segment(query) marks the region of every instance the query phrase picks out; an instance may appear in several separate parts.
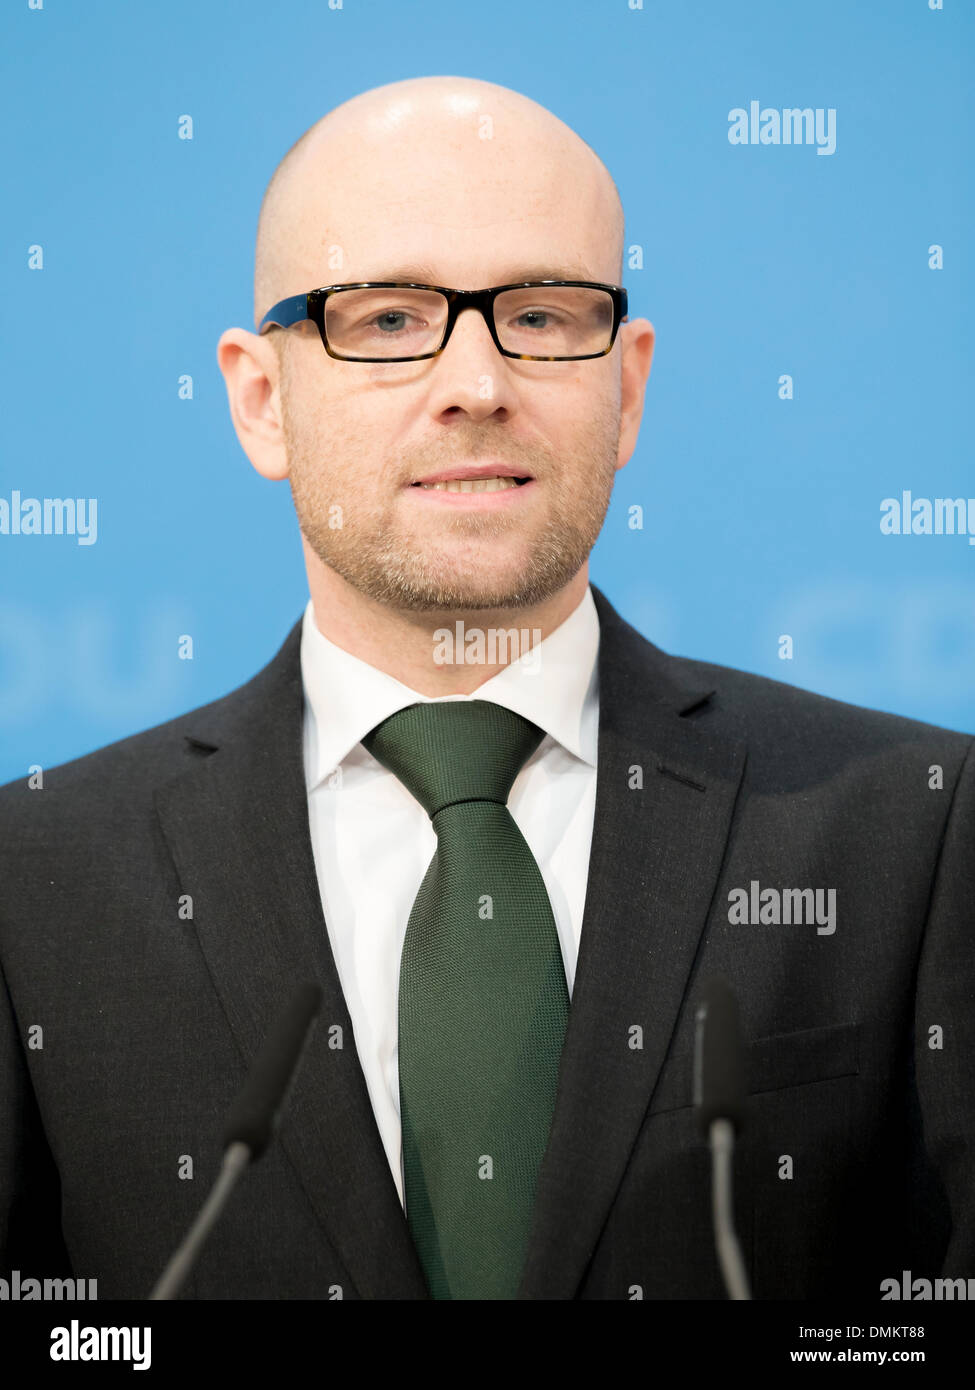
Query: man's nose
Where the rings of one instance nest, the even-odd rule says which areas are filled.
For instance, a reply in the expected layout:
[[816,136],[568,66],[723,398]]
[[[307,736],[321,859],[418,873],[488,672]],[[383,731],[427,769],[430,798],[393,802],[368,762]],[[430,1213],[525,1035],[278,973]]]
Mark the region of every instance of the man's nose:
[[469,305],[460,310],[444,350],[445,354],[458,342],[463,344],[465,348],[472,346],[489,353],[496,359],[502,356],[495,345],[485,313],[479,308]]
[[459,313],[447,343],[432,365],[439,368],[431,378],[431,407],[435,414],[447,412],[453,414],[458,408],[476,420],[485,419],[499,410],[509,411],[515,408],[514,382],[506,366],[508,360],[497,349],[489,327],[481,311],[469,306]]

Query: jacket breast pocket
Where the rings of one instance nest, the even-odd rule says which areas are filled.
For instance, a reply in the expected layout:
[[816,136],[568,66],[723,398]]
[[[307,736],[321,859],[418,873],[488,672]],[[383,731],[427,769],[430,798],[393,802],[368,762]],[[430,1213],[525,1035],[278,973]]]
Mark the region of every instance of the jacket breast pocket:
[[[750,1040],[745,1045],[746,1084],[750,1096],[855,1074],[859,1073],[859,1023],[849,1022],[778,1034]],[[685,1048],[664,1064],[647,1113],[652,1115],[693,1105],[694,1052]]]

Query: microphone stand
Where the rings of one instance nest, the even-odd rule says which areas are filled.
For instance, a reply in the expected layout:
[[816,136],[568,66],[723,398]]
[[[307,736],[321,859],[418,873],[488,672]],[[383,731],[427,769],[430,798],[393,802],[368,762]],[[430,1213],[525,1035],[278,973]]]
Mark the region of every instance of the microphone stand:
[[239,1177],[251,1161],[252,1153],[250,1147],[241,1141],[229,1145],[224,1154],[220,1172],[203,1206],[183,1241],[172,1256],[150,1295],[150,1301],[175,1299],[189,1275],[202,1247],[218,1219]]
[[751,1295],[745,1265],[734,1226],[732,1204],[732,1164],[734,1145],[734,1126],[730,1120],[718,1118],[712,1121],[709,1128],[709,1141],[712,1164],[712,1211],[715,1242],[719,1263],[730,1300],[751,1300]]
[[188,1277],[207,1238],[221,1214],[234,1187],[246,1167],[263,1154],[276,1131],[322,998],[322,990],[316,982],[302,984],[284,1011],[277,1018],[255,1060],[244,1087],[236,1099],[224,1130],[221,1169],[199,1214],[148,1298],[152,1301],[175,1299]]

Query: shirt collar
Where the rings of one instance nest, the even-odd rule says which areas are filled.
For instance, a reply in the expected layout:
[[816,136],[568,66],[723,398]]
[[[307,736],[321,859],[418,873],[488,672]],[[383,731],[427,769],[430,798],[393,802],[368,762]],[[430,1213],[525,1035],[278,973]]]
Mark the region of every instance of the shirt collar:
[[433,699],[489,699],[520,714],[542,729],[576,757],[595,768],[598,736],[598,670],[599,620],[589,585],[579,605],[526,661],[513,661],[470,695],[427,697],[334,644],[321,633],[315,622],[312,600],[307,603],[302,622],[300,657],[305,700],[305,754],[307,787],[309,792],[330,776],[363,737],[385,718],[408,705]]

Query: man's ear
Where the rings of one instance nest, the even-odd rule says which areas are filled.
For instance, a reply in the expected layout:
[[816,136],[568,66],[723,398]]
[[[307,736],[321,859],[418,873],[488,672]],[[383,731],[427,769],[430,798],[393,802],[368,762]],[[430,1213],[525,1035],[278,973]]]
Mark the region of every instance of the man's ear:
[[280,365],[274,348],[269,339],[240,328],[231,328],[222,333],[217,346],[217,362],[225,381],[232,420],[240,444],[256,471],[268,480],[282,480],[289,475],[282,424],[280,394]]
[[629,462],[636,445],[643,412],[645,387],[650,372],[655,342],[655,333],[652,323],[643,317],[630,321],[624,321],[620,329],[622,359],[621,376],[621,419],[617,470]]

